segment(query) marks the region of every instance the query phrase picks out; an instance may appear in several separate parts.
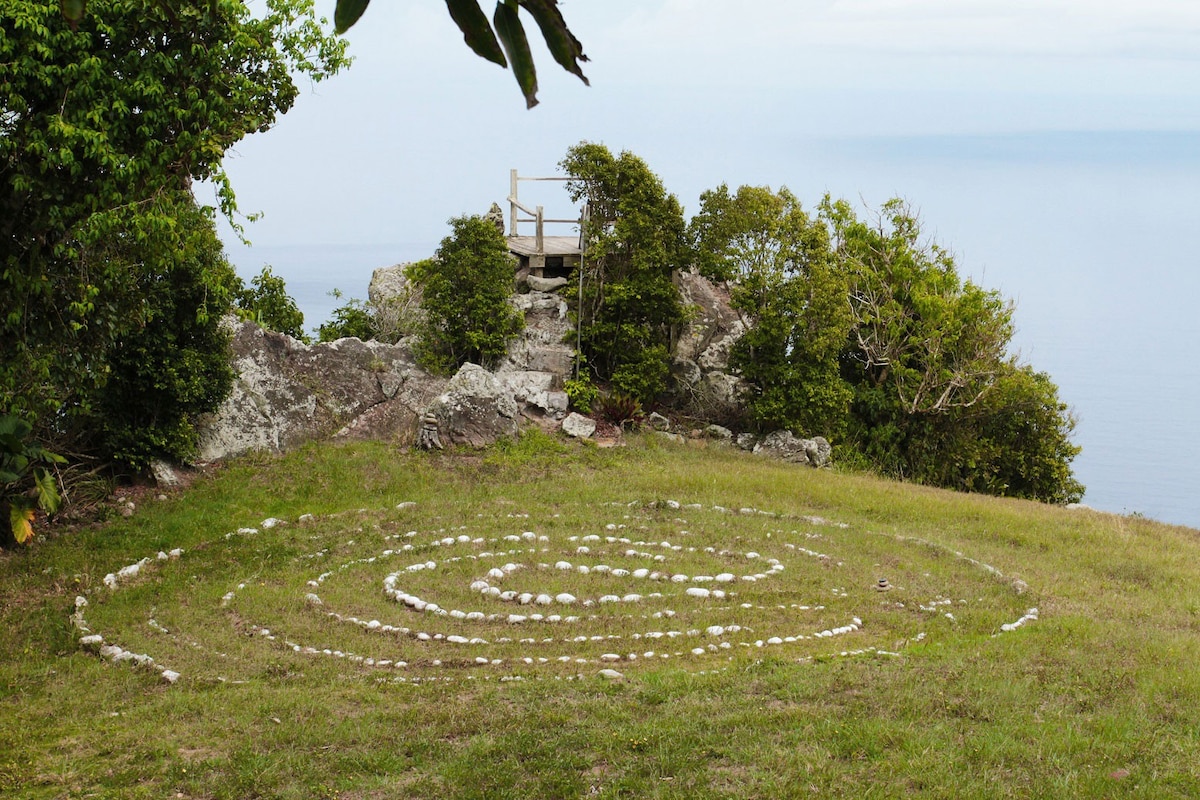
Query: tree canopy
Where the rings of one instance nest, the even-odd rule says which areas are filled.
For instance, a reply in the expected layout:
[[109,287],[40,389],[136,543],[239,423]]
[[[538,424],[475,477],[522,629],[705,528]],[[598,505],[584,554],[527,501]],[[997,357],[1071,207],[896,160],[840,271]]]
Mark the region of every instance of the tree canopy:
[[[247,134],[268,129],[292,105],[298,93],[294,75],[320,80],[346,66],[345,43],[320,27],[310,0],[269,0],[257,17],[242,0],[164,3],[151,0],[93,0],[76,26],[67,25],[55,0],[0,0],[0,294],[7,299],[0,323],[0,391],[13,409],[45,418],[68,402],[80,402],[107,378],[104,350],[131,326],[139,328],[146,312],[137,290],[143,275],[167,269],[182,241],[177,215],[179,198],[195,180],[213,180],[220,188],[220,203],[227,214],[234,212],[234,197],[220,165],[226,151]],[[135,261],[109,257],[124,242],[139,254]]]
[[685,266],[688,258],[682,207],[642,159],[627,151],[615,156],[603,145],[585,142],[570,148],[560,165],[569,178],[566,188],[573,201],[586,200],[590,218],[585,227],[582,275],[574,284],[572,299],[580,337],[582,354],[596,378],[643,402],[654,400],[666,387],[673,330],[686,317],[672,274]]
[[1080,449],[1069,441],[1075,422],[1049,377],[1017,362],[1008,352],[1013,332],[1011,303],[959,276],[952,253],[924,237],[919,220],[902,200],[890,200],[869,220],[860,219],[848,203],[826,197],[810,216],[789,191],[743,185],[734,194],[724,185],[705,193],[689,228],[698,267],[711,278],[729,282],[732,301],[749,326],[733,350],[732,365],[746,384],[746,404],[753,420],[763,429],[786,427],[808,435],[826,435],[836,442],[842,459],[891,475],[948,487],[1061,502],[1079,499],[1084,488],[1072,477],[1069,464]]
[[468,361],[490,368],[506,353],[508,341],[523,328],[524,318],[509,302],[514,286],[514,263],[504,236],[493,223],[479,216],[461,216],[450,220],[451,234],[443,239],[434,257],[411,265],[407,274],[420,289],[426,320],[419,337],[417,353],[422,363],[435,372],[449,373]]

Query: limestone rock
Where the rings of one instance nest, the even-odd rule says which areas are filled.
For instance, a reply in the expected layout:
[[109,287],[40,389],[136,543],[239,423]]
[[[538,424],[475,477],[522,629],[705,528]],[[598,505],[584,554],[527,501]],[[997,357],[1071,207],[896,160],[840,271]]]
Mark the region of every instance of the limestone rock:
[[677,284],[685,304],[693,307],[695,314],[683,331],[675,352],[676,358],[700,363],[707,370],[726,370],[728,366],[727,356],[732,345],[744,332],[744,327],[736,311],[732,310],[728,289],[711,282],[696,272],[682,272],[677,275]]
[[396,265],[381,267],[374,270],[368,287],[368,302],[373,306],[378,306],[393,298],[405,295],[409,292],[411,286],[406,273],[411,263],[401,263]]
[[498,203],[493,202],[484,219],[493,224],[501,234],[505,233],[504,211]]
[[156,459],[150,462],[151,472],[157,486],[161,488],[174,488],[180,486],[183,482],[182,478],[176,468],[166,461],[160,459]]
[[368,288],[368,306],[374,317],[375,328],[381,341],[396,341],[416,331],[425,316],[420,306],[422,295],[420,287],[408,279],[407,274],[411,262],[375,269]]
[[811,439],[801,439],[793,435],[790,431],[782,430],[770,433],[754,446],[754,453],[769,456],[793,463],[804,464],[819,468],[828,466],[830,462],[831,446],[823,437],[815,437]]
[[733,433],[729,429],[719,425],[711,424],[704,428],[704,435],[708,438],[726,442],[732,442],[733,438]]
[[562,427],[563,432],[570,436],[577,438],[588,438],[594,434],[597,426],[596,421],[580,414],[572,412],[563,420]]
[[393,345],[350,338],[309,346],[283,334],[264,330],[249,321],[231,322],[233,363],[237,376],[233,390],[218,411],[201,420],[198,433],[198,461],[212,461],[259,450],[282,452],[310,440],[337,434],[350,437],[386,439],[409,445],[416,435],[421,411],[445,389],[446,379],[433,377],[418,368],[410,347],[402,343]]
[[560,277],[556,278],[547,278],[531,275],[526,276],[526,282],[531,290],[539,292],[553,292],[569,283],[568,279]]
[[647,423],[654,431],[667,431],[670,427],[670,422],[668,418],[657,412],[651,412],[647,418]]
[[518,432],[518,409],[512,394],[497,377],[480,366],[469,363],[463,365],[447,385],[444,392],[429,408],[429,412],[438,418],[441,439],[444,444],[461,444],[476,448],[483,448],[503,437],[515,437]]
[[496,375],[511,392],[518,403],[537,410],[549,418],[558,419],[567,414],[569,399],[564,391],[554,388],[559,382],[554,373],[530,370],[501,372]]
[[568,315],[567,304],[560,296],[544,292],[532,291],[526,294],[515,295],[511,302],[524,316],[525,328],[510,345],[507,356],[497,367],[497,374],[526,371],[548,372],[560,381],[570,374],[573,364],[573,346],[565,341],[572,329]]

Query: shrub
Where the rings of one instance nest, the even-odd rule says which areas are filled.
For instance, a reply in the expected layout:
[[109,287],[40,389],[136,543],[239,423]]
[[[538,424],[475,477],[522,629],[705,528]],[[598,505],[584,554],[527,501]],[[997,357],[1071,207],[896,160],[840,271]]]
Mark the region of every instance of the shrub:
[[572,305],[582,349],[596,378],[644,402],[654,401],[666,388],[669,375],[669,347],[674,329],[687,319],[678,290],[672,279],[674,271],[685,264],[687,256],[682,208],[642,159],[626,151],[615,157],[605,146],[585,142],[571,148],[559,166],[569,175],[568,192],[574,201],[586,200],[590,210],[580,280],[573,280],[566,294]]
[[[331,319],[318,327],[318,342],[330,342],[341,338],[352,337],[365,341],[377,338],[376,320],[371,308],[360,300],[352,298],[333,311]],[[335,288],[329,295],[340,300],[343,294]]]
[[[188,199],[176,210],[176,233],[179,244],[174,251],[158,250],[125,254],[141,266],[137,284],[142,298],[142,316],[138,326],[111,347],[106,355],[110,378],[96,393],[89,427],[99,433],[99,449],[104,456],[136,469],[144,468],[153,458],[187,459],[194,455],[197,439],[194,424],[198,415],[216,410],[232,388],[234,377],[229,351],[229,332],[220,324],[240,283],[226,259],[211,218]],[[170,258],[155,255],[169,252]]]
[[32,522],[36,509],[52,514],[58,509],[60,497],[56,480],[48,468],[65,460],[29,440],[33,426],[14,415],[0,415],[0,532],[0,547],[27,543],[33,535]]
[[641,405],[637,398],[631,395],[620,392],[609,392],[600,397],[597,406],[597,414],[603,420],[617,425],[640,420],[644,415]]
[[309,338],[303,331],[304,318],[295,301],[287,292],[284,279],[274,274],[270,265],[265,265],[259,275],[252,279],[250,287],[241,286],[236,295],[236,303],[241,317],[253,321],[261,327],[285,334],[303,342],[308,342]]
[[443,239],[434,258],[410,265],[409,274],[422,291],[422,306],[427,316],[415,351],[422,365],[434,372],[447,373],[470,361],[490,369],[506,352],[508,341],[524,327],[524,317],[509,303],[514,284],[514,263],[504,236],[492,223],[478,216],[461,216],[450,220],[451,235]]
[[591,413],[599,394],[599,389],[585,377],[578,379],[567,379],[564,383],[564,390],[569,399],[571,408],[586,415]]

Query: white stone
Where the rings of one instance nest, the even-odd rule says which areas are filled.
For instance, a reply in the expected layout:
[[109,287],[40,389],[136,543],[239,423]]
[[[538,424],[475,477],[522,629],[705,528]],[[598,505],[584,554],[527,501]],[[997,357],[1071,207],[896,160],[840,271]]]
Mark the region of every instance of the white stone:
[[174,684],[181,678],[181,674],[172,670],[166,669],[161,672],[162,677],[167,683]]
[[556,602],[567,605],[575,603],[577,599],[576,597],[568,593],[561,593],[555,596]]
[[577,438],[588,438],[594,434],[597,426],[596,421],[575,412],[571,412],[562,422],[562,431],[569,436]]
[[686,590],[686,594],[689,596],[702,599],[710,597],[711,593],[708,589],[700,587],[691,587]]

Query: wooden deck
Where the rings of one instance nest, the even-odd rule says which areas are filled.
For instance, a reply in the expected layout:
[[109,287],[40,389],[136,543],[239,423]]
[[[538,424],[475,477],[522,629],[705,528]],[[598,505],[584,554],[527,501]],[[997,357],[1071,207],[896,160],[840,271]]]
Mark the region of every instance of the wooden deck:
[[[550,257],[580,257],[579,236],[544,236],[542,255]],[[527,257],[538,255],[536,236],[508,236],[509,250],[518,256]]]

